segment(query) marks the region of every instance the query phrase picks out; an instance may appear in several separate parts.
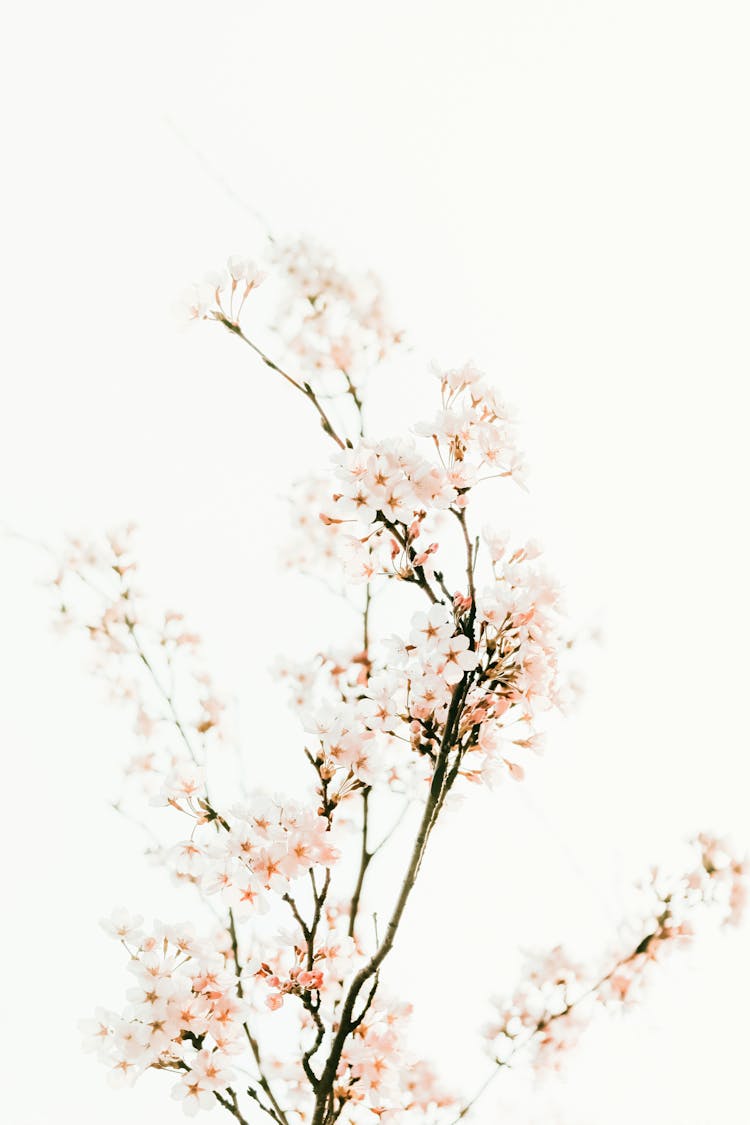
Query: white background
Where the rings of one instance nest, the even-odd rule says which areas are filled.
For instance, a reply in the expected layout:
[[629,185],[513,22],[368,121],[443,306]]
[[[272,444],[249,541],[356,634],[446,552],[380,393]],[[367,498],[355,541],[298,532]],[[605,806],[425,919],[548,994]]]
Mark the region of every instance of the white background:
[[[748,366],[748,17],[745,3],[647,0],[583,2],[167,3],[22,5],[8,18],[4,34],[3,377],[0,460],[3,519],[18,532],[54,541],[66,530],[95,531],[131,517],[140,524],[143,567],[157,599],[185,608],[204,635],[220,683],[239,701],[251,777],[276,780],[292,760],[296,731],[266,670],[277,651],[307,651],[348,626],[317,591],[276,573],[277,497],[292,478],[324,462],[327,451],[304,409],[233,341],[207,325],[182,329],[172,311],[180,291],[229,255],[263,248],[256,208],[277,233],[308,233],[335,247],[343,261],[378,270],[415,352],[377,392],[380,422],[400,428],[431,409],[428,359],[449,365],[472,357],[519,407],[534,481],[527,501],[497,491],[497,522],[512,515],[544,541],[577,619],[602,624],[604,643],[590,659],[586,700],[524,786],[473,800],[434,843],[390,975],[394,989],[408,979],[418,1006],[415,1030],[447,1081],[469,1090],[486,1069],[473,1033],[486,1017],[486,996],[513,979],[517,943],[606,946],[629,879],[703,825],[748,839],[747,637],[750,624],[746,533]],[[105,806],[130,733],[87,674],[82,652],[50,634],[45,561],[19,542],[1,542],[3,818],[2,1038],[12,1125],[58,1122],[164,1123],[183,1119],[155,1074],[130,1092],[112,1093],[96,1063],[80,1053],[75,1021],[99,1003],[117,1005],[125,982],[121,957],[97,930],[97,919],[118,903],[180,918],[187,906],[141,862],[138,837]],[[599,1027],[561,1080],[530,1090],[516,1075],[502,1076],[484,1105],[483,1121],[737,1125],[750,1119],[746,1089],[747,929],[678,959],[638,1015]]]

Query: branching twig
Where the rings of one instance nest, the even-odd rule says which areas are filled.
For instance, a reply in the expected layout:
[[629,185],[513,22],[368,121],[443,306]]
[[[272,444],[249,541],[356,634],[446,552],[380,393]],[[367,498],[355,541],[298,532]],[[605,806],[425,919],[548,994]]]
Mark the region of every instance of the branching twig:
[[[269,1100],[272,1110],[268,1109],[260,1100],[257,1093],[249,1094],[255,1098],[265,1111],[275,1117],[279,1125],[289,1125],[286,1115],[280,1106],[264,1073],[259,1045],[249,1028],[247,1022],[243,1022],[243,1028],[256,1064],[259,1076],[258,1080],[261,1088]],[[244,993],[241,977],[241,967],[239,961],[239,951],[235,920],[233,911],[229,909],[229,924],[228,928],[234,960],[237,983],[237,991],[239,998],[243,998]]]

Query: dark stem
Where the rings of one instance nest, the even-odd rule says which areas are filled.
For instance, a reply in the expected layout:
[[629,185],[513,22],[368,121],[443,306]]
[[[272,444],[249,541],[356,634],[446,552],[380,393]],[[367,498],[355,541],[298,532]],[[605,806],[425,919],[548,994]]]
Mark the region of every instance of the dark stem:
[[348,936],[353,938],[365,876],[373,854],[368,849],[367,843],[368,831],[368,820],[370,787],[362,790],[363,806],[363,817],[360,861],[357,879],[351,902],[348,930]]
[[234,1116],[241,1125],[249,1125],[240,1111],[236,1094],[233,1089],[228,1087],[227,1090],[231,1100],[226,1099],[219,1091],[214,1091],[214,1095],[217,1101]]
[[453,746],[452,739],[465,691],[463,678],[455,687],[434,774],[416,838],[413,845],[409,865],[382,942],[365,966],[353,978],[341,1011],[338,1030],[333,1040],[330,1052],[320,1079],[311,1125],[324,1125],[329,1116],[328,1109],[338,1066],[345,1043],[356,1023],[354,1009],[362,988],[378,971],[383,961],[392,948],[405,908],[416,881],[429,837],[436,821],[436,812],[442,805],[445,798],[444,786],[449,757]]

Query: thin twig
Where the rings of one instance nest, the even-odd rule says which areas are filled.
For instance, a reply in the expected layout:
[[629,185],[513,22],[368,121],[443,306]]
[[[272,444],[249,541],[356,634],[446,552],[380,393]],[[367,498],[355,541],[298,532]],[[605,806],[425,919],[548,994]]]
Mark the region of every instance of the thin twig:
[[356,883],[351,901],[348,929],[348,936],[353,938],[365,876],[373,855],[368,849],[367,839],[368,835],[368,823],[370,788],[366,787],[362,792],[363,824],[362,822],[360,861]]
[[216,319],[254,351],[266,366],[278,374],[309,400],[319,415],[324,432],[336,443],[342,451],[348,446],[337,433],[315,393],[309,383],[299,381],[290,375],[274,361],[256,344],[246,335],[237,323],[222,315],[218,315]]
[[[244,1022],[243,1027],[258,1070],[260,1086],[268,1098],[272,1108],[272,1112],[262,1103],[256,1092],[252,1094],[249,1088],[248,1093],[281,1125],[289,1125],[286,1115],[280,1106],[264,1073],[259,1045],[257,1041],[250,1031],[248,1024]],[[230,907],[228,929],[234,961],[238,996],[241,1000],[244,996],[239,959],[238,940],[235,921],[233,912]]]

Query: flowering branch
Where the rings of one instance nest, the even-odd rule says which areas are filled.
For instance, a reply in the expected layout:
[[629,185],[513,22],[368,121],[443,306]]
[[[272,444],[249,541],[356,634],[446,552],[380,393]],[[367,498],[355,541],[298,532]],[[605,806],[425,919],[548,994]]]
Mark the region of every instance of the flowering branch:
[[498,1004],[499,1022],[487,1028],[487,1037],[500,1053],[491,1072],[473,1096],[464,1105],[451,1125],[456,1125],[473,1108],[503,1068],[508,1067],[520,1052],[536,1051],[531,1064],[537,1069],[560,1066],[562,1057],[577,1042],[596,1013],[596,1006],[621,1007],[634,1003],[657,964],[674,951],[691,943],[702,915],[713,914],[720,924],[737,925],[747,898],[748,863],[732,860],[727,842],[702,833],[689,843],[693,859],[688,869],[677,877],[655,869],[640,888],[641,917],[630,927],[633,935],[625,950],[612,956],[611,966],[591,982],[583,968],[571,960],[560,947],[530,963],[527,978],[509,999]]
[[329,419],[318,398],[309,383],[301,383],[296,380],[275,363],[265,352],[246,336],[238,324],[229,320],[224,315],[220,315],[215,318],[231,332],[245,342],[261,359],[265,365],[278,374],[308,399],[319,414],[322,427],[325,433],[343,450],[346,446],[344,442],[335,431]]
[[[278,667],[298,718],[312,783],[300,801],[258,792],[221,804],[209,795],[208,779],[217,745],[229,739],[221,704],[201,664],[199,639],[175,612],[156,612],[137,587],[129,531],[112,533],[99,543],[71,542],[55,582],[62,620],[86,632],[117,698],[132,708],[140,747],[126,767],[126,786],[136,781],[148,806],[137,822],[168,809],[172,834],[157,855],[172,879],[191,891],[207,924],[202,937],[187,923],[142,930],[142,918],[117,910],[103,927],[125,947],[134,981],[123,1013],[100,1010],[86,1029],[115,1083],[133,1083],[146,1068],[162,1071],[173,1079],[172,1094],[190,1115],[219,1104],[241,1124],[264,1114],[278,1124],[335,1125],[400,1114],[446,1125],[457,1103],[408,1043],[408,1006],[390,997],[381,982],[432,836],[453,791],[523,778],[526,757],[542,749],[544,715],[565,703],[564,641],[556,587],[541,568],[535,543],[515,544],[492,528],[472,535],[469,512],[473,487],[493,477],[525,483],[512,411],[472,365],[439,373],[439,408],[408,437],[372,439],[363,426],[366,393],[374,371],[402,342],[388,322],[379,285],[369,274],[353,283],[319,247],[272,242],[270,284],[280,296],[267,320],[278,362],[245,331],[240,319],[266,277],[253,263],[239,257],[190,295],[191,316],[220,323],[310,402],[335,449],[331,469],[298,485],[292,507],[296,535],[290,565],[320,578],[332,589],[364,588],[357,640]],[[499,1010],[499,1020],[488,1034],[499,1069],[522,1047],[536,1061],[558,1055],[586,1001],[621,1002],[634,991],[634,978],[672,938],[688,933],[682,911],[725,900],[727,917],[739,913],[745,869],[713,838],[699,837],[700,864],[667,890],[651,883],[652,909],[636,940],[604,975],[579,970],[556,951],[529,970],[529,978]],[[385,929],[367,936],[361,921],[370,897],[369,870],[412,804],[421,809]],[[418,587],[426,599],[391,638],[376,635],[372,603],[399,582]],[[335,428],[325,404],[355,416],[354,441]],[[375,824],[395,798],[403,808],[384,835]],[[463,586],[452,587],[448,574],[458,545]],[[490,1079],[454,1119],[465,1117]]]

